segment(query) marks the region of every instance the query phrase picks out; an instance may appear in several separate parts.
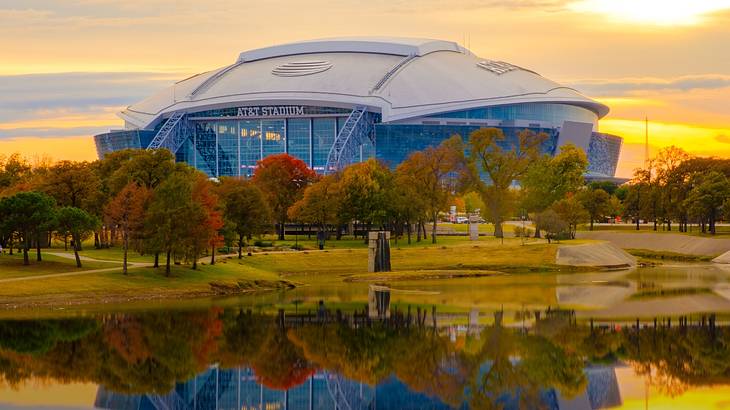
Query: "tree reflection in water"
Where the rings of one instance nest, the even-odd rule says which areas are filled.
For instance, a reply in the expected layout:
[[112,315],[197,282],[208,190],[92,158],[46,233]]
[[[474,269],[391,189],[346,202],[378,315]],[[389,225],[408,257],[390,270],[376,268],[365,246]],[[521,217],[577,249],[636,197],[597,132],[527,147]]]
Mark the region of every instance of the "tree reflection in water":
[[[254,382],[262,388],[287,391],[317,379],[325,380],[333,401],[350,387],[341,384],[360,383],[360,402],[377,399],[379,408],[395,386],[401,386],[402,394],[416,395],[444,407],[497,408],[552,408],[558,396],[567,399],[585,394],[595,406],[597,400],[611,400],[592,390],[609,388],[589,381],[592,366],[630,363],[639,374],[648,375],[653,384],[669,394],[681,394],[687,387],[730,383],[730,329],[712,326],[681,326],[591,330],[568,319],[552,317],[539,321],[527,332],[491,325],[468,337],[465,343],[453,343],[444,332],[416,325],[375,322],[357,327],[345,321],[325,324],[304,323],[284,328],[275,318],[235,309],[211,309],[206,311],[121,314],[81,319],[0,321],[0,378],[3,383],[18,388],[25,380],[46,380],[57,383],[88,382],[102,385],[106,394],[153,395],[160,398],[215,365],[222,369],[238,369],[238,373],[255,375]],[[363,396],[362,384],[373,394]]]

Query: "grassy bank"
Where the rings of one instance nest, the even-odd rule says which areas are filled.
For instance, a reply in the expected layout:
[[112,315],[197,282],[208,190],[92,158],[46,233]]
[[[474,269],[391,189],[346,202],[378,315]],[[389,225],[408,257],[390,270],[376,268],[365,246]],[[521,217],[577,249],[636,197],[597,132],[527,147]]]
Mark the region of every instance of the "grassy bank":
[[[0,286],[0,308],[111,303],[168,298],[185,298],[246,293],[264,290],[282,290],[294,286],[330,284],[351,281],[372,281],[367,272],[367,250],[362,240],[348,239],[327,242],[327,247],[324,251],[314,250],[316,243],[312,240],[290,237],[285,241],[272,241],[270,248],[257,248],[253,255],[239,260],[235,255],[228,258],[220,256],[215,266],[202,262],[195,271],[188,265],[174,265],[170,277],[164,276],[164,268],[134,267],[127,276],[122,275],[119,265],[122,253],[118,248],[96,250],[88,245],[81,255],[94,260],[84,261],[84,269],[75,269],[74,260],[50,255],[44,257],[45,261],[22,267],[22,257],[4,255],[0,263],[0,280],[23,277],[28,279],[7,281]],[[557,245],[534,241],[523,246],[520,239],[497,240],[491,237],[483,237],[474,243],[463,237],[442,237],[435,246],[428,241],[407,243],[404,239],[391,245],[393,280],[441,279],[459,277],[567,271],[572,269],[554,265]],[[130,260],[136,263],[148,263],[153,261],[153,256],[140,256],[130,252]],[[33,276],[69,272],[78,274],[33,280]],[[304,251],[274,251],[288,248],[295,243],[304,247]],[[83,273],[85,270],[112,268],[101,272]]]
[[656,251],[644,249],[626,249],[627,252],[634,256],[648,261],[667,260],[671,261],[692,262],[709,262],[716,256],[686,254],[664,251]]

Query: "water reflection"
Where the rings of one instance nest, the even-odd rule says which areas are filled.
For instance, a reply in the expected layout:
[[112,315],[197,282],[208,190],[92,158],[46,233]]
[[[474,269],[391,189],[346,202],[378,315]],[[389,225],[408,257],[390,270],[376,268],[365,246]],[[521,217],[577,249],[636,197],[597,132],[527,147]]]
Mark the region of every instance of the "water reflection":
[[574,312],[557,310],[539,313],[530,330],[503,326],[499,313],[490,326],[432,326],[430,309],[393,310],[388,320],[372,320],[366,311],[292,316],[268,316],[247,310],[214,308],[203,311],[176,312],[166,311],[72,319],[0,321],[0,376],[3,385],[18,389],[30,389],[25,382],[40,380],[50,384],[91,383],[99,385],[94,405],[101,408],[121,409],[226,408],[298,409],[519,408],[612,408],[623,403],[615,370],[627,366],[665,394],[678,397],[688,389],[730,383],[730,328],[718,326],[711,315],[691,322],[663,321],[622,328],[576,324]]

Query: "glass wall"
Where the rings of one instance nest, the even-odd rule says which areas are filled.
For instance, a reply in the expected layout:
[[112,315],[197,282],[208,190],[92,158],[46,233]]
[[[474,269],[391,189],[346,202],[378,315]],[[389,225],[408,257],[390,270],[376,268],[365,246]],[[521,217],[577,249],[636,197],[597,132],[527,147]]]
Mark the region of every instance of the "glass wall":
[[217,131],[218,169],[217,176],[239,176],[239,171],[238,157],[239,144],[237,136],[238,132],[238,126],[237,121],[223,121],[217,123]]
[[264,158],[270,155],[283,153],[286,152],[286,121],[282,119],[280,120],[261,120],[262,144],[262,157]]
[[582,107],[564,104],[534,103],[524,103],[526,104],[506,105],[478,108],[474,109],[437,114],[429,116],[429,118],[450,118],[484,120],[498,120],[502,121],[517,120],[528,120],[548,122],[555,127],[560,127],[566,120],[571,121],[584,122],[597,124],[598,118],[597,114],[590,110]]
[[329,152],[334,142],[336,129],[336,120],[333,118],[314,118],[312,122],[312,135],[313,169],[320,171],[324,170]]
[[193,165],[198,169],[206,173],[210,176],[217,176],[218,167],[217,166],[217,145],[215,128],[215,123],[204,122],[195,124],[196,132],[194,138],[195,152]]
[[249,176],[253,174],[257,161],[261,159],[261,124],[260,120],[245,120],[243,121],[238,121],[240,140],[240,157],[241,175]]
[[286,128],[287,132],[287,152],[291,155],[304,161],[307,165],[312,166],[310,132],[310,126],[311,120],[308,118],[298,118],[296,119],[288,119]]

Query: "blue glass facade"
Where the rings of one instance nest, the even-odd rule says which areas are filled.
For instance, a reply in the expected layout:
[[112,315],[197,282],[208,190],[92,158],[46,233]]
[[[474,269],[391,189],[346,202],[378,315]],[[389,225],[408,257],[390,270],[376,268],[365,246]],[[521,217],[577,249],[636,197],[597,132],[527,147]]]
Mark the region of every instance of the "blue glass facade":
[[[330,150],[338,134],[345,124],[350,111],[342,108],[304,106],[266,106],[267,110],[282,107],[281,112],[288,113],[295,109],[295,116],[247,118],[251,107],[210,110],[187,114],[186,119],[190,126],[192,136],[176,151],[176,160],[189,163],[212,177],[252,175],[258,161],[269,155],[287,153],[300,159],[319,173],[324,171]],[[436,114],[422,119],[420,124],[375,123],[373,144],[368,138],[356,154],[356,161],[374,157],[393,167],[403,161],[411,152],[439,144],[457,133],[466,141],[471,132],[499,121],[497,127],[505,133],[504,148],[508,149],[517,143],[517,134],[526,128],[536,133],[546,133],[549,137],[542,146],[542,152],[552,155],[556,152],[559,130],[565,120],[597,124],[597,115],[588,109],[562,104],[544,103],[527,104],[487,107]],[[591,172],[610,176],[614,175],[621,146],[621,137],[593,132],[588,151]],[[126,148],[146,148],[156,133],[156,130],[118,131],[94,136],[100,157],[106,153]],[[535,121],[524,127],[525,121]]]
[[597,124],[598,118],[597,114],[590,110],[585,108],[564,104],[542,103],[524,103],[526,104],[506,105],[478,108],[467,110],[442,113],[429,116],[429,118],[444,118],[474,120],[492,120],[507,121],[520,120],[552,123],[554,127],[562,126],[563,121],[573,121]]
[[[480,128],[479,126],[461,125],[412,125],[378,124],[376,128],[376,138],[375,157],[392,167],[406,159],[411,152],[424,149],[430,146],[435,146],[454,135],[460,135],[466,142],[470,133]],[[536,133],[544,132],[550,137],[542,144],[542,151],[551,155],[555,153],[558,134],[554,129],[544,128],[529,128]],[[518,134],[526,128],[508,127],[498,127],[504,132],[505,138],[501,144],[504,149],[509,149],[518,143]]]

